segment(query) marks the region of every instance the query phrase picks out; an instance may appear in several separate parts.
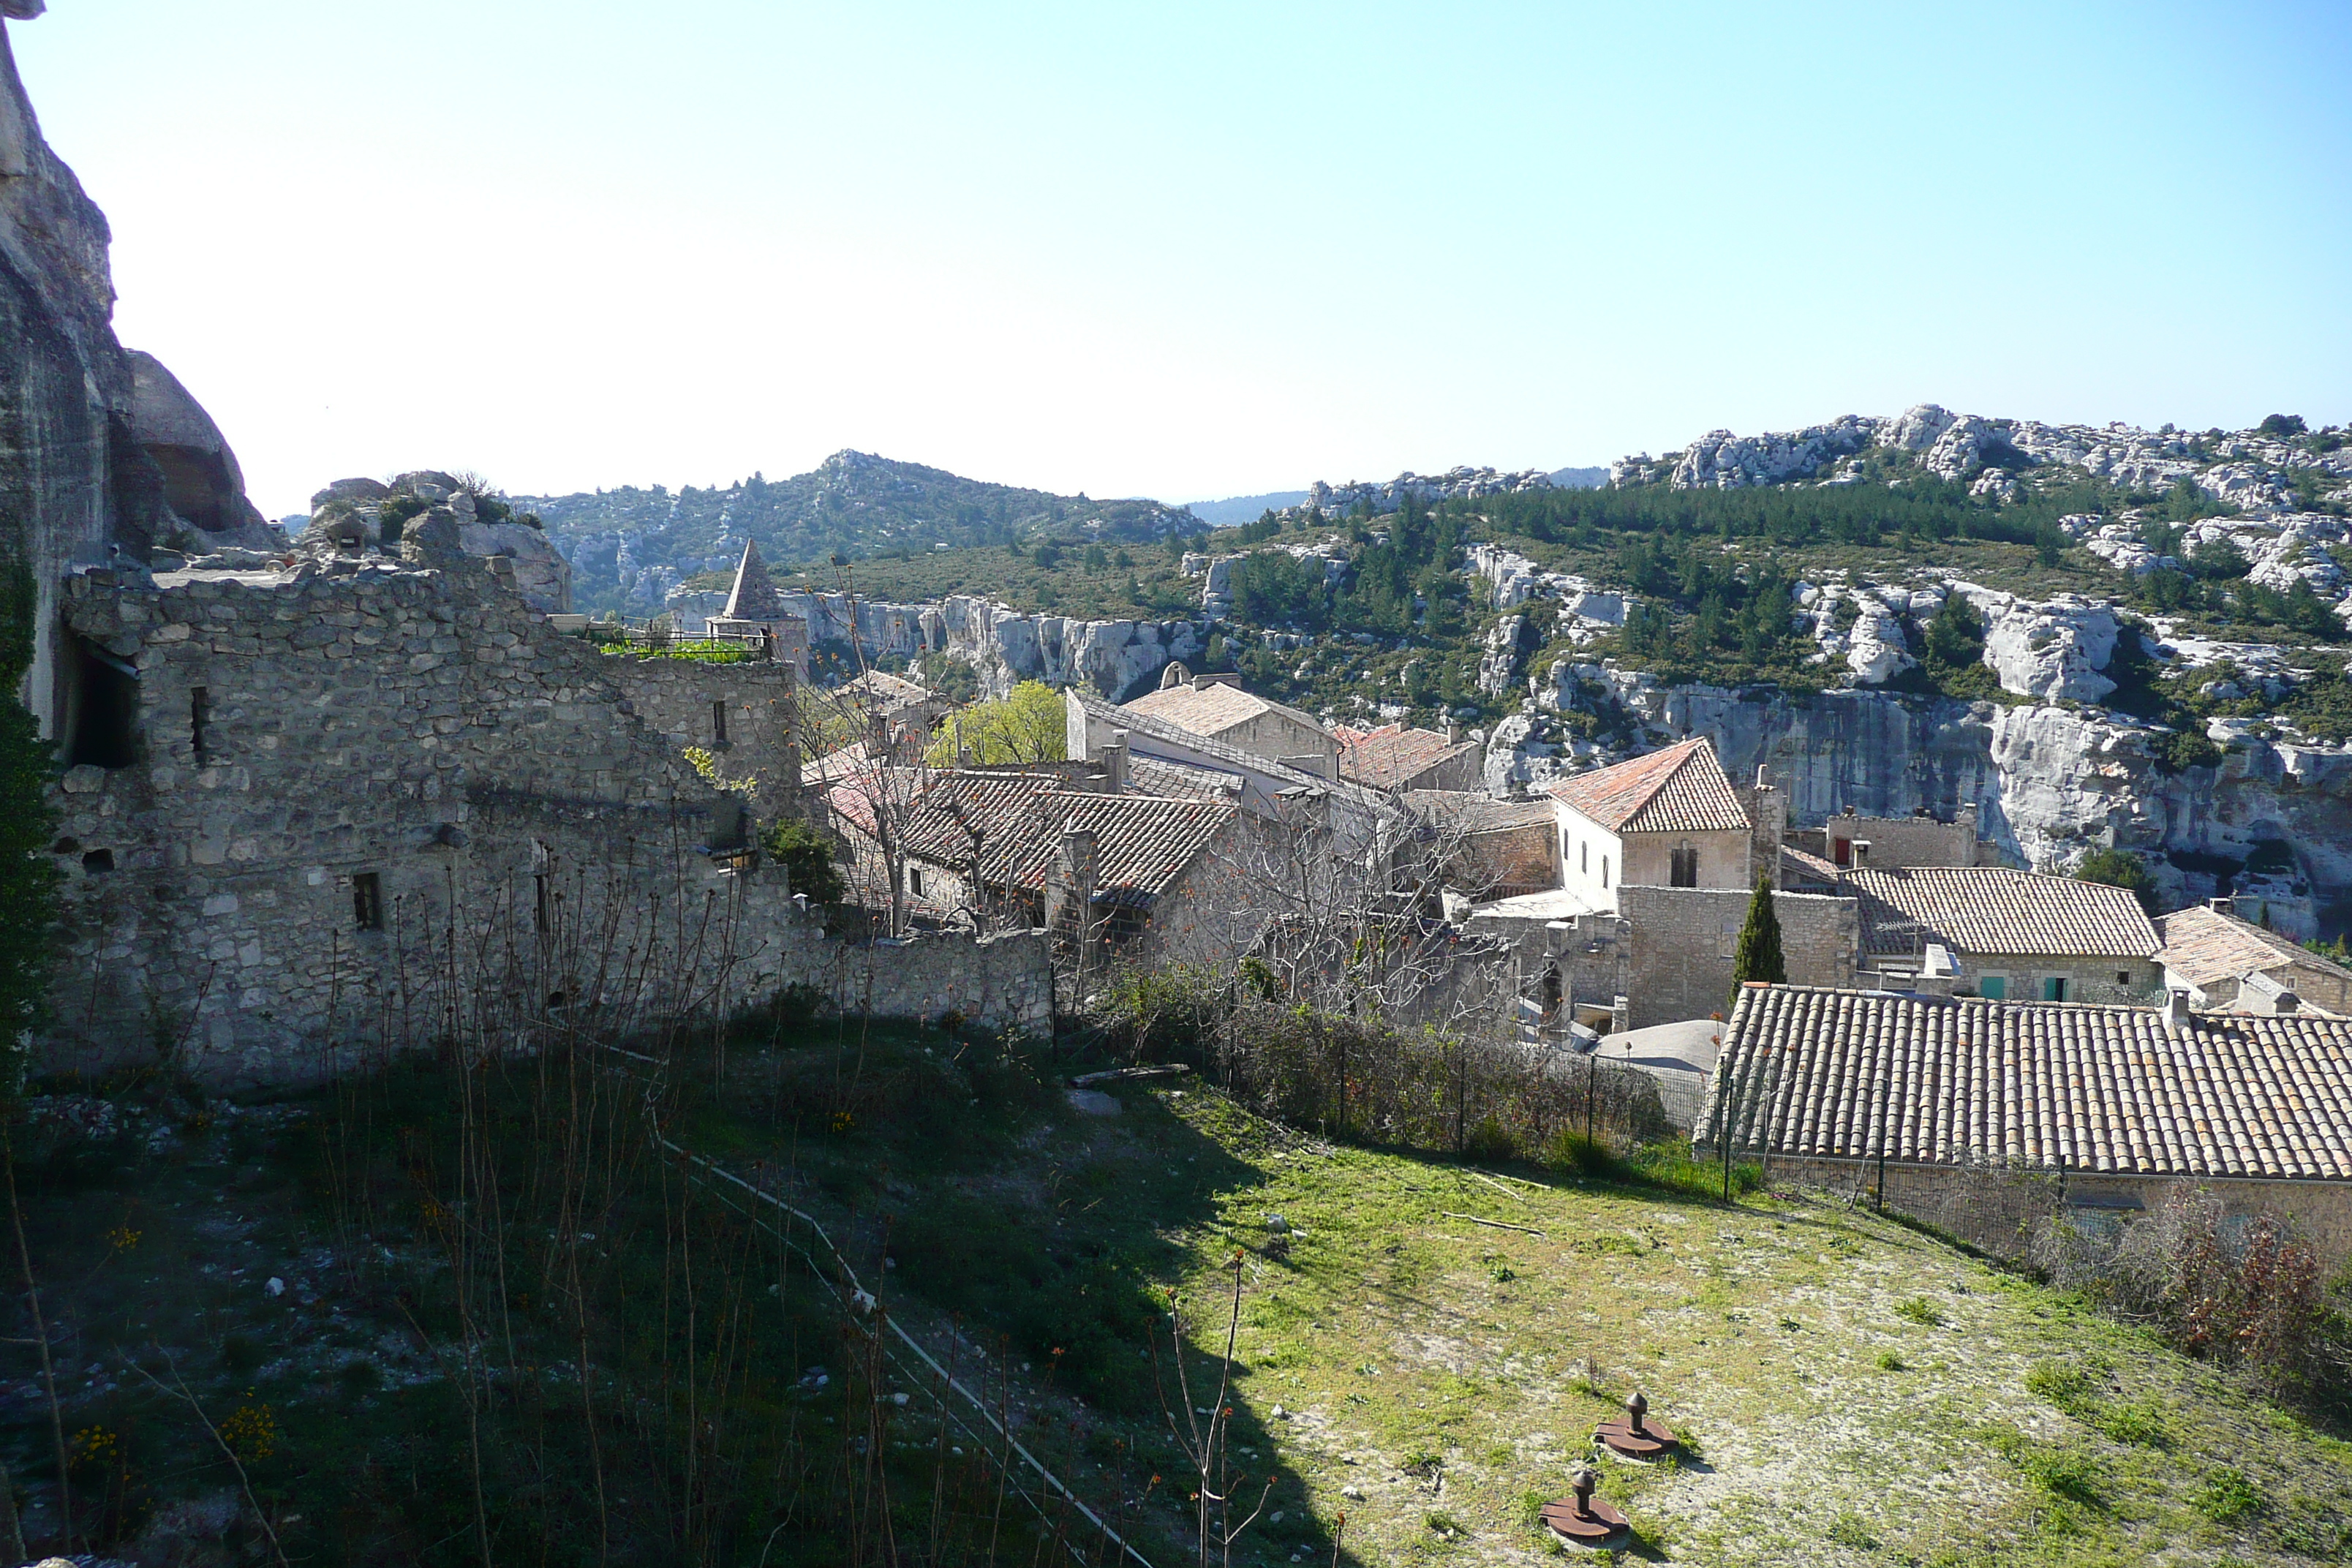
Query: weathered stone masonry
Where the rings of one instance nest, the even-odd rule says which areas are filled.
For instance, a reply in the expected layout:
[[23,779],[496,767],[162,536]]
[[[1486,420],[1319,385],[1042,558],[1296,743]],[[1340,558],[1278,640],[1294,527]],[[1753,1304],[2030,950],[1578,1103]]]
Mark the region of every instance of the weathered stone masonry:
[[[84,721],[119,726],[117,766],[77,765],[57,792],[68,942],[58,972],[45,1067],[97,1068],[166,1050],[204,1079],[238,1082],[318,1076],[393,1041],[425,1044],[496,1012],[576,1017],[598,1008],[650,1010],[730,994],[751,1002],[798,981],[855,1004],[866,952],[825,941],[773,867],[729,868],[751,828],[741,797],[709,786],[625,693],[638,672],[551,627],[482,567],[460,560],[439,569],[346,559],[286,572],[83,573],[67,579],[67,624],[90,651],[136,672],[130,705]],[[920,987],[934,1009],[1026,1025],[1049,994],[1009,947],[984,964],[986,995],[962,995],[944,974]],[[697,703],[716,681],[741,690],[740,668],[667,662],[653,682]]]

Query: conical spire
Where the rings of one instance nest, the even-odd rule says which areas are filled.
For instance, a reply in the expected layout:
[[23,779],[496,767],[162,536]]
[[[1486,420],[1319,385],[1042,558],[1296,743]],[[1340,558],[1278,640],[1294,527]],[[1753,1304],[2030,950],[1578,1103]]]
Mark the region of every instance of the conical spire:
[[754,542],[747,540],[722,619],[761,623],[772,622],[784,618],[785,611]]

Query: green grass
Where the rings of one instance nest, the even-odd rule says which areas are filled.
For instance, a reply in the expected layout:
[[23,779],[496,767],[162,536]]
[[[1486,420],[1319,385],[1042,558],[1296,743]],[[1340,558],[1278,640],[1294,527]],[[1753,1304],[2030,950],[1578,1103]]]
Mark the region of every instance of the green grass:
[[[1531,1509],[1564,1493],[1591,1430],[1637,1388],[1693,1445],[1687,1465],[1601,1466],[1603,1496],[1636,1520],[1636,1552],[1677,1562],[2133,1563],[2185,1542],[2204,1560],[2327,1561],[2352,1532],[2352,1450],[2074,1300],[1995,1272],[1931,1237],[1835,1204],[1746,1194],[1730,1205],[1668,1153],[1473,1172],[1455,1164],[1328,1143],[1245,1114],[1197,1080],[1115,1087],[1119,1116],[1078,1115],[1056,1082],[1082,1063],[986,1048],[932,1031],[887,1031],[731,1051],[727,1092],[688,1095],[672,1123],[680,1141],[789,1186],[881,1287],[885,1308],[934,1346],[993,1347],[1057,1463],[1104,1487],[1122,1462],[1180,1476],[1145,1346],[1175,1287],[1193,1331],[1196,1373],[1222,1346],[1234,1258],[1243,1263],[1232,1397],[1236,1464],[1273,1481],[1268,1513],[1235,1562],[1327,1561],[1340,1512],[1350,1562],[1516,1561],[1547,1550]],[[93,1342],[202,1346],[195,1386],[217,1414],[265,1403],[288,1437],[268,1481],[298,1500],[443,1453],[463,1424],[429,1355],[383,1368],[381,1384],[351,1369],[413,1311],[429,1340],[452,1332],[420,1275],[409,1299],[368,1293],[297,1313],[253,1290],[254,1270],[333,1243],[316,1171],[287,1134],[205,1131],[185,1155],[130,1160],[36,1184],[37,1245],[68,1309]],[[68,1421],[135,1435],[141,1473],[221,1485],[191,1435],[132,1404],[74,1410]],[[1160,1561],[1190,1561],[1165,1483],[1138,1530]],[[19,1481],[38,1471],[42,1426],[35,1420],[5,1434]],[[386,1144],[439,1112],[415,1103],[378,1120]],[[754,1291],[751,1323],[784,1334],[783,1304]],[[125,1217],[145,1238],[123,1255],[100,1238]],[[1293,1226],[1286,1254],[1267,1246],[1269,1212]],[[660,1298],[658,1245],[634,1289]],[[787,1371],[836,1353],[804,1347],[778,1356]],[[220,1222],[239,1237],[226,1252],[205,1226]]]

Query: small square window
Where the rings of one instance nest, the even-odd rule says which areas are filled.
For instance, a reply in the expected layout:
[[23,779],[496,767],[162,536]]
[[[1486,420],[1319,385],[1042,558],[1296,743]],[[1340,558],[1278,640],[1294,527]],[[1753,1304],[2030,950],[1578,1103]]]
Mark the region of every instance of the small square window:
[[373,872],[356,873],[352,879],[354,921],[357,929],[364,931],[381,931],[383,923],[380,874]]
[[2131,984],[2131,974],[2127,972],[2117,972],[2116,979],[2118,986],[2128,987]]

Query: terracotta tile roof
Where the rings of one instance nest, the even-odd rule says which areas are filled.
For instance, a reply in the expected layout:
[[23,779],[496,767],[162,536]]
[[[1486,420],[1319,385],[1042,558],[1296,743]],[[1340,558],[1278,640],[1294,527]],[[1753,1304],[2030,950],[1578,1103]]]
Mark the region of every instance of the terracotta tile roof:
[[999,881],[1005,858],[1042,829],[1039,800],[1066,786],[1053,775],[1013,773],[950,771],[937,773],[899,824],[899,843],[907,855],[960,871],[967,870],[976,848],[981,856],[983,874]]
[[1835,883],[1843,874],[1842,869],[1830,861],[1801,848],[1784,843],[1780,849],[1789,877],[1801,876],[1823,882]]
[[1570,777],[1549,786],[1547,793],[1611,832],[1695,832],[1748,828],[1750,822],[1724,773],[1709,738],[1698,736],[1643,757]]
[[1117,903],[1148,903],[1168,889],[1239,815],[1235,806],[1206,801],[1071,793],[1048,797],[1045,804],[1051,813],[1051,833],[1024,864],[1022,880],[1024,887],[1042,889],[1065,826],[1091,829],[1097,844],[1097,897]]
[[1784,986],[1746,988],[1726,1028],[1723,1073],[1698,1125],[1705,1141],[1717,1123],[1717,1092],[1728,1093],[1734,1147],[1785,1155],[1876,1158],[1938,1164],[1989,1164],[2163,1175],[2352,1178],[2352,1020],[2195,1013],[2176,1037],[2159,1009],[1943,999]]
[[2157,932],[2134,896],[2124,889],[2069,879],[1998,868],[1916,868],[1898,871],[1856,869],[1844,872],[1842,884],[1860,896],[1865,952],[1873,955],[1916,954],[1929,942],[1939,942],[1957,952],[1984,954],[2148,958],[2158,951]]
[[1273,712],[1319,731],[1328,732],[1321,721],[1300,710],[1255,695],[1237,686],[1217,683],[1202,686],[1181,685],[1150,692],[1120,706],[1120,711],[1151,716],[1196,734],[1216,735],[1265,713]]
[[935,701],[945,707],[945,700],[928,688],[885,671],[870,670],[834,689],[829,695],[856,710],[887,716]]
[[1366,731],[1340,729],[1334,731],[1340,742],[1339,769],[1341,776],[1370,787],[1391,790],[1401,788],[1441,763],[1478,749],[1475,742],[1450,742],[1442,731],[1391,725]]
[[2201,987],[2221,979],[2239,979],[2254,973],[2296,964],[2337,975],[2352,984],[2352,971],[2252,922],[2200,905],[2162,916],[2156,923],[2162,944],[2156,957],[2167,969],[2191,985]]
[[1472,834],[1506,831],[1539,826],[1549,830],[1557,823],[1557,814],[1548,798],[1527,801],[1500,800],[1479,792],[1413,790],[1404,793],[1404,805],[1417,817],[1431,824]]
[[1071,791],[1052,775],[950,772],[939,776],[901,826],[901,841],[908,856],[969,876],[976,850],[982,879],[992,884],[1041,890],[1058,852],[1062,832],[1074,825],[1097,834],[1097,896],[1113,902],[1149,903],[1172,883],[1239,812],[1232,804],[1217,801]]

